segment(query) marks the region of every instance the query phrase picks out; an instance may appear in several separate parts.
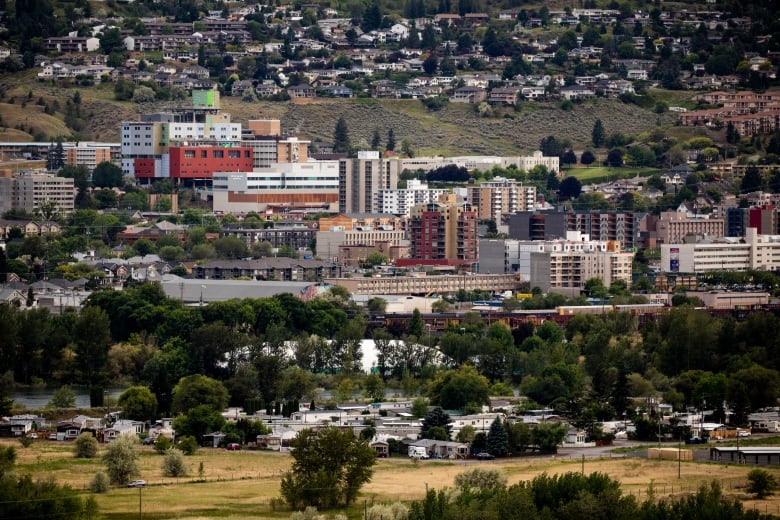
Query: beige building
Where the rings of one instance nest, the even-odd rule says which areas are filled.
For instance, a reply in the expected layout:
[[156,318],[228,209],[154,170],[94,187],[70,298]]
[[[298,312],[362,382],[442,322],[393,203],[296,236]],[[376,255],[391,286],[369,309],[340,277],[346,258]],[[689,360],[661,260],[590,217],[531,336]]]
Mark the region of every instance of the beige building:
[[737,237],[729,237],[692,243],[665,244],[661,245],[661,270],[667,272],[696,273],[712,271],[743,271],[750,270],[773,271],[780,269],[780,235],[758,235],[756,228],[747,228],[744,239]]
[[526,187],[520,185],[513,179],[508,179],[501,177],[497,177],[475,186],[466,187],[467,199],[480,220],[493,220],[500,225],[502,215],[507,215],[522,211],[532,211],[535,205],[536,193],[536,188],[532,186]]
[[[618,241],[590,241],[587,236],[573,231],[568,240],[533,243],[522,243],[520,247],[520,272],[524,271],[524,257],[528,257],[528,270],[531,285],[540,287],[544,291],[553,291],[572,296],[578,296],[589,279],[598,278],[608,287],[618,280],[631,284],[633,252],[622,251]],[[571,237],[579,237],[579,240],[571,240]]]
[[454,293],[461,289],[468,291],[472,291],[477,289],[495,291],[516,290],[520,288],[521,283],[514,275],[498,274],[471,274],[467,275],[410,276],[388,277],[356,278],[325,278],[325,283],[342,286],[353,294],[445,294]]
[[354,264],[374,251],[384,254],[390,259],[394,260],[408,255],[408,242],[402,219],[391,215],[340,215],[333,217],[319,219],[320,228],[316,236],[317,254],[322,258],[344,265]]
[[360,151],[357,158],[339,159],[339,182],[338,211],[342,213],[378,213],[378,191],[397,188],[398,180],[401,170],[401,162],[395,158],[380,158],[378,151]]
[[85,166],[90,173],[94,170],[97,165],[104,162],[112,162],[111,148],[107,146],[94,146],[87,144],[83,144],[79,143],[77,146],[65,149],[66,155],[66,163],[71,166]]
[[55,212],[61,214],[73,211],[75,197],[74,180],[70,178],[58,177],[54,175],[39,173],[16,175],[9,171],[5,171],[0,174],[0,213],[15,209],[23,210],[29,213],[34,213],[38,212],[42,204],[48,201],[53,204]]
[[657,222],[656,228],[658,241],[664,244],[675,244],[683,242],[686,236],[691,235],[704,235],[712,237],[722,237],[725,233],[725,222],[723,218],[709,218],[709,215],[692,217],[682,212],[668,211],[670,212],[663,212]]

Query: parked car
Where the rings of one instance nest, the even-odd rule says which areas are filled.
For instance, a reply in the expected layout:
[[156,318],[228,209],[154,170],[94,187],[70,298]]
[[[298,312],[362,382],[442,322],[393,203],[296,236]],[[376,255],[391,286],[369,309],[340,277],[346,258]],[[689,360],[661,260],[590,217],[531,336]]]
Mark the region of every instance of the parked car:
[[53,432],[48,434],[48,439],[51,440],[58,440],[57,433],[55,432]]
[[747,437],[751,436],[751,432],[747,430],[741,430],[737,432],[737,436],[740,437]]
[[241,445],[238,443],[229,443],[226,445],[226,449],[230,451],[237,451],[241,450]]
[[147,486],[146,485],[146,481],[144,480],[133,480],[127,484],[127,487],[135,488],[139,488]]
[[31,432],[27,434],[26,437],[30,439],[38,439],[38,437],[37,433],[33,432]]
[[480,452],[475,455],[475,457],[479,460],[494,460],[495,456],[487,452]]
[[145,445],[153,445],[155,441],[155,439],[149,436],[150,437],[145,437],[142,442],[144,446]]

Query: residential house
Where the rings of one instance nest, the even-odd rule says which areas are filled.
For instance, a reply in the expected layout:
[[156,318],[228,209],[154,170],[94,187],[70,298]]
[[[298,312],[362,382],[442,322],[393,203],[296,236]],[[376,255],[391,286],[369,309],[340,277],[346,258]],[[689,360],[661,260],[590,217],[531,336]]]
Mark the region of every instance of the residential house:
[[502,104],[514,106],[517,102],[519,96],[520,88],[518,87],[498,87],[491,90],[487,101],[492,104]]
[[450,102],[457,103],[464,103],[477,104],[483,101],[487,98],[487,93],[484,88],[469,86],[465,86],[455,90],[452,96],[449,98]]
[[145,425],[140,421],[134,421],[126,419],[119,419],[109,428],[105,428],[103,431],[103,442],[113,442],[123,435],[138,435],[143,433]]

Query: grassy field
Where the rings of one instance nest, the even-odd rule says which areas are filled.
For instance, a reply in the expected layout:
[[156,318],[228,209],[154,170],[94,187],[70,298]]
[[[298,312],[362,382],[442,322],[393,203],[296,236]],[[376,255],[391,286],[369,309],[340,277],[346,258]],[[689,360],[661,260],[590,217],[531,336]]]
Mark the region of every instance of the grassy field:
[[584,184],[602,182],[609,180],[632,178],[637,176],[644,177],[648,177],[661,171],[654,168],[607,167],[605,166],[594,166],[592,167],[582,167],[572,168],[565,170],[567,175],[574,176]]
[[[142,514],[145,519],[185,519],[230,518],[236,520],[263,518],[289,518],[289,511],[273,507],[275,498],[279,496],[280,475],[290,467],[290,457],[285,454],[252,451],[230,452],[219,449],[202,449],[186,459],[191,476],[178,479],[162,477],[162,458],[149,447],[141,447],[141,476],[149,485],[144,490],[117,488],[97,496],[102,518],[122,520],[138,518],[140,496]],[[542,456],[486,462],[448,462],[426,461],[415,464],[404,458],[377,461],[373,480],[364,487],[358,502],[345,513],[352,519],[362,518],[363,507],[375,503],[416,500],[423,497],[427,486],[438,489],[452,485],[457,474],[477,464],[481,467],[498,469],[506,475],[510,484],[530,479],[544,472],[551,474],[582,470],[583,461],[563,456]],[[602,471],[621,482],[625,493],[644,500],[650,487],[658,497],[691,493],[714,478],[720,481],[725,494],[744,500],[745,506],[780,515],[780,497],[761,501],[752,500],[743,490],[749,466],[687,462],[681,464],[681,479],[677,478],[678,464],[674,461],[649,460],[642,458],[608,458],[586,458],[583,465],[586,472]],[[88,493],[86,489],[95,472],[105,469],[99,459],[86,460],[72,458],[70,443],[57,443],[40,440],[27,449],[13,442],[18,454],[16,471],[40,478],[52,478]],[[780,469],[771,468],[776,477],[780,479]],[[203,466],[202,478],[197,474],[201,462]]]

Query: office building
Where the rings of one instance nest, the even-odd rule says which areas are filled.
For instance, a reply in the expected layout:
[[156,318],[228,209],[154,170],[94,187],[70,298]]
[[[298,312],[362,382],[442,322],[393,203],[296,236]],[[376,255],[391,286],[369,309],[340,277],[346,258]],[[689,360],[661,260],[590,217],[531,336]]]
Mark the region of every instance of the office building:
[[621,249],[632,250],[639,246],[640,238],[640,223],[645,215],[641,213],[629,211],[591,211],[557,212],[537,212],[525,211],[509,216],[508,220],[510,238],[521,240],[550,240],[565,237],[568,231],[577,231],[593,240],[610,241],[616,241],[620,243]]
[[377,193],[377,201],[376,208],[378,213],[409,216],[411,208],[416,205],[428,203],[438,200],[438,196],[449,193],[449,189],[432,189],[428,188],[428,184],[422,181],[414,179],[409,179],[405,189],[380,189]]
[[724,237],[713,239],[705,239],[692,243],[661,244],[661,268],[663,272],[696,273],[715,271],[745,271],[749,270],[776,271],[780,268],[780,235],[759,235],[756,228],[747,228],[744,238],[736,237]]

